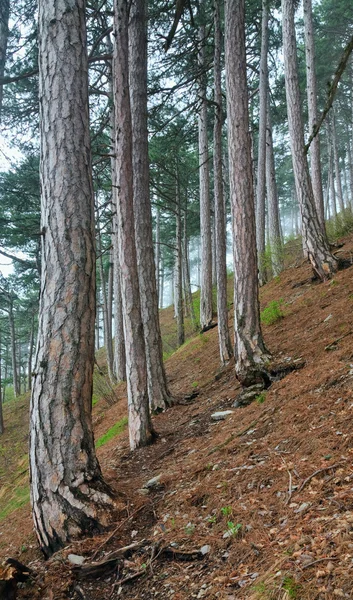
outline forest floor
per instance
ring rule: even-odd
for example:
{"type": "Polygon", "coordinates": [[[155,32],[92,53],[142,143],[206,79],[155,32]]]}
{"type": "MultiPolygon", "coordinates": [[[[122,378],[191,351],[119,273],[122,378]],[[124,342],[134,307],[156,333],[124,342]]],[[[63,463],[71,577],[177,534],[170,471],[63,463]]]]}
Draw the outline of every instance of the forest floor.
{"type": "MultiPolygon", "coordinates": [[[[262,309],[274,300],[279,301],[283,317],[264,327],[265,341],[275,361],[305,360],[304,367],[275,382],[250,405],[239,409],[231,406],[240,390],[235,378],[233,362],[221,371],[219,367],[217,328],[191,338],[165,361],[170,387],[175,397],[184,402],[153,418],[158,437],[152,446],[130,453],[126,425],[126,400],[124,388],[118,387],[118,401],[98,400],[93,409],[98,454],[105,477],[118,492],[119,517],[107,533],[72,544],[45,563],[40,556],[32,529],[28,499],[26,446],[27,442],[28,401],[23,399],[5,406],[6,434],[0,439],[0,559],[10,556],[30,565],[39,575],[19,590],[18,598],[45,599],[137,599],[274,600],[323,600],[353,597],[353,292],[353,266],[337,273],[333,280],[322,284],[312,282],[309,266],[301,260],[261,289],[262,309]],[[69,553],[85,557],[85,563],[107,559],[112,551],[141,541],[124,560],[115,561],[111,573],[106,564],[98,578],[90,578],[67,560],[69,553]],[[212,413],[233,410],[224,421],[212,421],[212,413]],[[151,478],[160,476],[153,488],[143,487],[151,478]],[[197,390],[199,396],[189,401],[184,397],[197,390]]],[[[346,238],[338,256],[353,261],[353,237],[346,238]]],[[[172,323],[172,311],[164,310],[161,321],[172,323]]]]}

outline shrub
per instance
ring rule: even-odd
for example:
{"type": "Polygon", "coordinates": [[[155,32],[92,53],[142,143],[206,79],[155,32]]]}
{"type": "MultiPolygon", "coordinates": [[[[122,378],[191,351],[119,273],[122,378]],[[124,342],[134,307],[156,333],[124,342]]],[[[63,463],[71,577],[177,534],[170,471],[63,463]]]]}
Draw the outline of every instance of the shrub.
{"type": "Polygon", "coordinates": [[[280,306],[284,303],[282,299],[278,301],[275,300],[270,302],[266,308],[261,312],[261,322],[267,325],[271,325],[280,320],[284,316],[280,306]]]}

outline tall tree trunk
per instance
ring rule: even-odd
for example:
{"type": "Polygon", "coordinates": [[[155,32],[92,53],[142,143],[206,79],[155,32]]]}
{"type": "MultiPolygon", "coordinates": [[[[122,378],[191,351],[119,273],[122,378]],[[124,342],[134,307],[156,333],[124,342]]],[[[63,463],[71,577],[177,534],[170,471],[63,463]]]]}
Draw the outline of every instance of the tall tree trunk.
{"type": "Polygon", "coordinates": [[[278,276],[283,268],[283,250],[280,221],[278,193],[276,180],[275,165],[272,130],[272,126],[271,111],[269,89],[267,91],[267,119],[266,142],[266,181],[268,205],[268,217],[269,241],[271,256],[272,271],[274,276],[278,276]]]}
{"type": "Polygon", "coordinates": [[[350,198],[351,210],[353,210],[353,155],[352,151],[353,141],[348,137],[347,145],[348,163],[349,171],[350,193],[350,198]]]}
{"type": "Polygon", "coordinates": [[[181,207],[181,203],[179,185],[179,174],[177,169],[176,171],[176,235],[175,244],[176,248],[175,253],[175,297],[174,301],[175,305],[175,314],[177,322],[177,345],[180,346],[185,342],[184,323],[183,301],[182,286],[182,228],[181,207]]]}
{"type": "Polygon", "coordinates": [[[3,408],[3,403],[2,384],[2,356],[1,352],[2,348],[2,333],[0,329],[0,435],[4,433],[4,429],[3,408]]]}
{"type": "Polygon", "coordinates": [[[153,411],[163,410],[173,401],[168,390],[163,360],[163,354],[158,311],[158,298],[156,288],[156,275],[153,246],[151,206],[149,191],[148,134],[147,125],[147,24],[145,10],[145,0],[132,0],[130,8],[129,37],[129,75],[132,128],[133,151],[132,155],[133,169],[133,190],[136,244],[142,320],[144,332],[148,382],[148,393],[150,405],[153,411]]]}
{"type": "Polygon", "coordinates": [[[27,369],[27,373],[28,389],[30,392],[32,385],[32,360],[33,356],[34,334],[34,313],[32,313],[31,318],[31,326],[29,343],[28,350],[27,369]]]}
{"type": "Polygon", "coordinates": [[[227,102],[230,197],[232,209],[234,271],[234,320],[235,342],[235,366],[238,379],[247,386],[256,379],[268,357],[261,333],[259,307],[254,198],[251,152],[251,141],[249,131],[248,98],[246,75],[245,29],[245,0],[227,0],[225,17],[227,102]]]}
{"type": "MultiPolygon", "coordinates": [[[[308,104],[309,136],[312,134],[316,126],[318,118],[317,103],[317,89],[315,67],[315,51],[313,21],[312,10],[312,0],[303,0],[305,45],[306,65],[307,94],[308,104]]],[[[324,205],[320,154],[320,138],[318,133],[313,140],[310,147],[312,185],[317,215],[324,234],[325,232],[324,205]]]]}
{"type": "Polygon", "coordinates": [[[187,308],[186,313],[190,318],[192,325],[193,330],[196,331],[197,328],[191,288],[190,270],[189,249],[189,242],[187,232],[187,195],[185,201],[184,217],[183,238],[183,266],[184,282],[185,300],[185,304],[187,308]]]}
{"type": "Polygon", "coordinates": [[[107,285],[104,270],[100,229],[98,224],[97,244],[99,272],[100,276],[102,295],[102,307],[104,331],[104,343],[106,351],[106,355],[108,374],[109,379],[111,383],[115,383],[116,381],[114,373],[114,357],[113,353],[112,330],[110,318],[110,314],[108,300],[107,285]]]}
{"type": "Polygon", "coordinates": [[[342,186],[341,176],[339,163],[338,144],[337,139],[336,124],[335,113],[332,107],[331,129],[332,135],[332,144],[333,150],[334,164],[336,187],[336,192],[338,200],[339,208],[343,217],[344,208],[344,204],[342,186]]]}
{"type": "MultiPolygon", "coordinates": [[[[200,222],[201,240],[200,307],[200,324],[202,329],[210,324],[212,320],[212,251],[211,228],[210,202],[209,187],[209,160],[207,126],[207,82],[205,45],[206,41],[206,34],[204,22],[199,25],[199,46],[198,61],[200,73],[199,82],[199,90],[200,104],[198,120],[199,126],[199,171],[200,193],[200,222]]],[[[205,0],[202,0],[200,14],[202,22],[204,19],[204,8],[205,0]]]]}
{"type": "Polygon", "coordinates": [[[100,529],[108,507],[112,507],[111,490],[104,482],[95,452],[91,414],[94,355],[95,285],[94,207],[90,154],[85,9],[84,0],[39,0],[39,70],[40,92],[42,223],[42,280],[40,300],[38,340],[31,403],[30,426],[30,456],[31,498],[35,529],[43,552],[50,555],[74,537],[82,533],[91,533],[100,529]]]}
{"type": "Polygon", "coordinates": [[[98,283],[96,291],[96,309],[95,330],[95,346],[96,350],[100,350],[100,288],[98,283]]]}
{"type": "Polygon", "coordinates": [[[256,202],[256,231],[259,269],[259,280],[261,286],[266,282],[265,245],[265,224],[266,176],[266,135],[267,113],[268,77],[268,25],[269,17],[268,0],[262,0],[262,24],[261,45],[259,99],[259,130],[258,153],[257,185],[256,202]]]}
{"type": "Polygon", "coordinates": [[[338,264],[336,259],[330,252],[326,238],[323,233],[318,219],[304,146],[304,131],[302,119],[297,61],[297,52],[294,19],[294,5],[293,0],[282,0],[283,30],[283,48],[288,120],[292,158],[297,195],[301,213],[303,243],[308,258],[316,275],[322,280],[326,280],[337,270],[338,264]]]}
{"type": "MultiPolygon", "coordinates": [[[[9,26],[9,16],[10,0],[1,0],[0,5],[0,77],[1,79],[4,75],[6,60],[7,44],[8,40],[9,26]]],[[[3,96],[3,87],[4,86],[0,85],[0,123],[1,121],[2,106],[3,96]]]]}
{"type": "Polygon", "coordinates": [[[155,255],[156,277],[156,292],[157,298],[159,298],[160,286],[160,258],[161,254],[160,249],[160,209],[161,208],[157,207],[156,218],[156,222],[155,245],[155,255]]]}
{"type": "Polygon", "coordinates": [[[148,444],[152,438],[152,426],[150,417],[147,386],[147,370],[143,324],[141,314],[140,294],[136,251],[133,193],[132,130],[129,89],[128,36],[128,0],[114,0],[114,36],[115,40],[113,60],[114,76],[114,96],[116,125],[115,129],[116,137],[115,152],[116,156],[117,220],[117,233],[121,274],[120,278],[122,293],[123,316],[126,356],[130,449],[148,444]]]}
{"type": "Polygon", "coordinates": [[[13,302],[12,298],[10,298],[8,311],[10,335],[11,351],[12,371],[14,396],[17,397],[20,393],[20,377],[18,365],[18,361],[16,349],[16,336],[14,316],[13,306],[13,302]]]}
{"type": "Polygon", "coordinates": [[[160,289],[159,295],[160,297],[159,302],[159,306],[162,310],[164,307],[164,284],[165,270],[163,256],[161,257],[160,270],[160,289]]]}
{"type": "Polygon", "coordinates": [[[123,313],[121,287],[121,278],[118,251],[118,245],[116,229],[117,227],[115,218],[113,218],[113,241],[114,263],[114,326],[115,330],[114,343],[114,372],[118,381],[126,381],[126,357],[124,333],[123,320],[123,313]]]}
{"type": "Polygon", "coordinates": [[[228,324],[227,289],[226,246],[226,231],[225,208],[223,189],[222,144],[222,114],[221,63],[221,35],[220,12],[220,4],[219,0],[214,0],[214,40],[215,44],[214,57],[214,97],[215,105],[214,128],[214,197],[215,219],[215,244],[217,296],[218,336],[219,342],[220,360],[223,365],[228,362],[233,353],[230,338],[228,324]]]}

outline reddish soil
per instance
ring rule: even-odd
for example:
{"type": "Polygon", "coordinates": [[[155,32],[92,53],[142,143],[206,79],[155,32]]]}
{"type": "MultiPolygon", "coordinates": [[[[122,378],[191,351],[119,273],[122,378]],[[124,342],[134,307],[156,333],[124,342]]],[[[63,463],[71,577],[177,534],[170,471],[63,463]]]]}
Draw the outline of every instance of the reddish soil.
{"type": "MultiPolygon", "coordinates": [[[[14,513],[1,526],[2,539],[1,556],[15,556],[38,572],[37,578],[19,591],[19,598],[44,599],[162,599],[182,600],[197,598],[225,600],[272,599],[322,600],[353,597],[353,471],[352,467],[353,299],[352,266],[338,273],[332,281],[322,284],[310,282],[310,268],[304,263],[288,269],[260,291],[262,307],[272,300],[282,300],[283,318],[264,329],[266,343],[277,363],[303,358],[306,366],[271,385],[263,403],[255,402],[244,408],[231,408],[239,389],[232,364],[220,372],[217,343],[217,328],[196,337],[168,359],[167,367],[170,386],[177,399],[197,390],[199,397],[175,406],[153,419],[159,437],[153,446],[130,453],[126,431],[99,449],[98,454],[106,477],[118,492],[119,518],[105,535],[75,543],[46,562],[42,561],[34,547],[28,506],[14,513]],[[95,579],[76,578],[66,558],[70,552],[100,559],[119,548],[142,539],[147,540],[144,547],[119,564],[119,569],[95,579]],[[208,552],[202,557],[191,555],[190,560],[168,559],[161,551],[171,543],[178,552],[191,552],[207,545],[208,552]],[[145,482],[160,474],[160,486],[146,495],[140,491],[145,482]],[[210,417],[215,410],[234,410],[224,421],[214,423],[210,417]],[[135,578],[121,585],[118,580],[138,574],[135,578]],[[25,553],[19,549],[24,543],[28,549],[25,553]]],[[[124,396],[112,406],[98,404],[94,411],[97,438],[124,415],[126,402],[124,396]]],[[[353,241],[348,237],[339,255],[348,259],[353,255],[353,241]]]]}

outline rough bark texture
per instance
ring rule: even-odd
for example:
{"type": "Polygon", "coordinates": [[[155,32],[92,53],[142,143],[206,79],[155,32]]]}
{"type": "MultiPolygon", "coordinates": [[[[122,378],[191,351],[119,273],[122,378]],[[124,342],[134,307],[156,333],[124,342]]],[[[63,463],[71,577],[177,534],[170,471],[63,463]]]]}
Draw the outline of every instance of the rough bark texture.
{"type": "Polygon", "coordinates": [[[85,8],[83,0],[41,0],[39,4],[41,153],[42,227],[42,275],[37,352],[31,404],[30,427],[30,452],[31,498],[35,529],[42,549],[48,556],[77,534],[97,531],[104,520],[103,510],[112,505],[110,490],[103,480],[95,453],[91,415],[94,349],[95,289],[94,213],[89,134],[87,58],[86,51],[85,8]]]}
{"type": "Polygon", "coordinates": [[[262,5],[262,22],[261,45],[260,71],[259,86],[259,129],[258,152],[257,186],[256,195],[256,230],[257,246],[259,266],[259,280],[261,286],[266,282],[265,247],[265,216],[266,194],[266,132],[267,110],[268,69],[268,23],[269,19],[268,0],[263,0],[262,5]]]}
{"type": "MultiPolygon", "coordinates": [[[[315,51],[313,21],[312,10],[312,0],[303,0],[304,20],[305,49],[306,61],[307,94],[308,102],[309,136],[313,133],[317,124],[318,117],[317,104],[317,89],[315,67],[315,51]]],[[[313,139],[310,149],[312,186],[318,218],[324,234],[325,232],[324,208],[322,179],[320,155],[320,139],[319,134],[313,139]]]]}
{"type": "Polygon", "coordinates": [[[283,268],[283,250],[280,219],[278,194],[276,178],[272,131],[271,108],[270,103],[269,88],[267,91],[267,118],[266,141],[266,184],[268,204],[268,218],[269,242],[271,254],[271,263],[273,276],[277,276],[283,268]]]}
{"type": "Polygon", "coordinates": [[[145,0],[132,0],[130,8],[129,35],[129,73],[133,150],[133,189],[136,243],[141,310],[144,331],[147,368],[149,402],[152,410],[157,411],[163,410],[171,403],[172,399],[168,390],[163,360],[163,354],[158,311],[158,298],[156,289],[155,268],[153,245],[151,208],[149,189],[148,134],[147,125],[147,26],[145,12],[145,0]]]}
{"type": "MultiPolygon", "coordinates": [[[[114,341],[114,372],[118,381],[126,381],[126,356],[124,335],[123,318],[122,299],[121,290],[120,269],[118,251],[118,242],[116,233],[113,233],[114,270],[114,326],[115,330],[114,341]]],[[[113,230],[116,231],[116,223],[113,230]]]]}
{"type": "Polygon", "coordinates": [[[121,284],[126,358],[130,448],[134,449],[150,442],[152,437],[152,429],[150,417],[147,387],[147,371],[143,325],[141,316],[139,284],[135,240],[134,208],[133,199],[132,142],[132,131],[129,89],[128,52],[128,0],[114,0],[114,36],[115,40],[113,60],[115,113],[116,125],[115,129],[116,135],[115,151],[116,157],[116,194],[117,233],[121,274],[120,280],[121,284]]]}
{"type": "Polygon", "coordinates": [[[327,279],[336,271],[338,266],[337,261],[330,252],[329,248],[318,219],[304,146],[304,133],[301,108],[297,59],[297,52],[294,19],[294,5],[293,0],[282,0],[283,36],[283,46],[287,107],[291,150],[297,196],[301,214],[302,233],[305,252],[312,265],[314,271],[321,280],[327,279]]]}
{"type": "MultiPolygon", "coordinates": [[[[9,0],[1,0],[0,5],[0,78],[3,78],[4,74],[6,60],[6,56],[8,37],[9,10],[9,0]]],[[[3,96],[3,87],[4,86],[0,85],[0,123],[1,121],[2,106],[3,96]]]]}
{"type": "Polygon", "coordinates": [[[235,363],[237,376],[243,383],[250,383],[268,355],[263,341],[260,324],[255,222],[251,151],[251,141],[249,132],[248,99],[246,75],[244,0],[227,0],[225,20],[226,54],[227,109],[228,119],[228,140],[230,195],[232,210],[234,269],[234,320],[235,342],[235,363]]]}
{"type": "Polygon", "coordinates": [[[217,300],[218,332],[221,364],[226,364],[232,355],[232,349],[229,332],[228,323],[227,290],[226,245],[226,231],[225,208],[223,189],[222,146],[222,100],[221,77],[221,38],[220,9],[219,0],[215,0],[214,5],[214,40],[215,44],[214,57],[214,93],[215,109],[214,132],[214,197],[215,219],[215,248],[216,266],[217,300]]]}
{"type": "MultiPolygon", "coordinates": [[[[199,30],[199,53],[198,60],[201,73],[199,83],[199,88],[200,106],[198,119],[199,123],[199,170],[200,192],[200,223],[201,241],[200,308],[200,323],[202,329],[212,322],[212,251],[211,228],[210,203],[209,188],[209,161],[207,127],[207,75],[204,70],[206,61],[205,52],[205,26],[201,24],[199,30]]],[[[202,8],[200,12],[202,19],[203,15],[202,8]]]]}
{"type": "Polygon", "coordinates": [[[114,357],[113,352],[112,329],[109,306],[107,284],[104,270],[100,230],[98,225],[97,245],[99,272],[100,276],[102,295],[102,309],[103,315],[104,337],[104,344],[106,351],[108,375],[109,379],[112,383],[116,382],[114,371],[114,357]]]}

